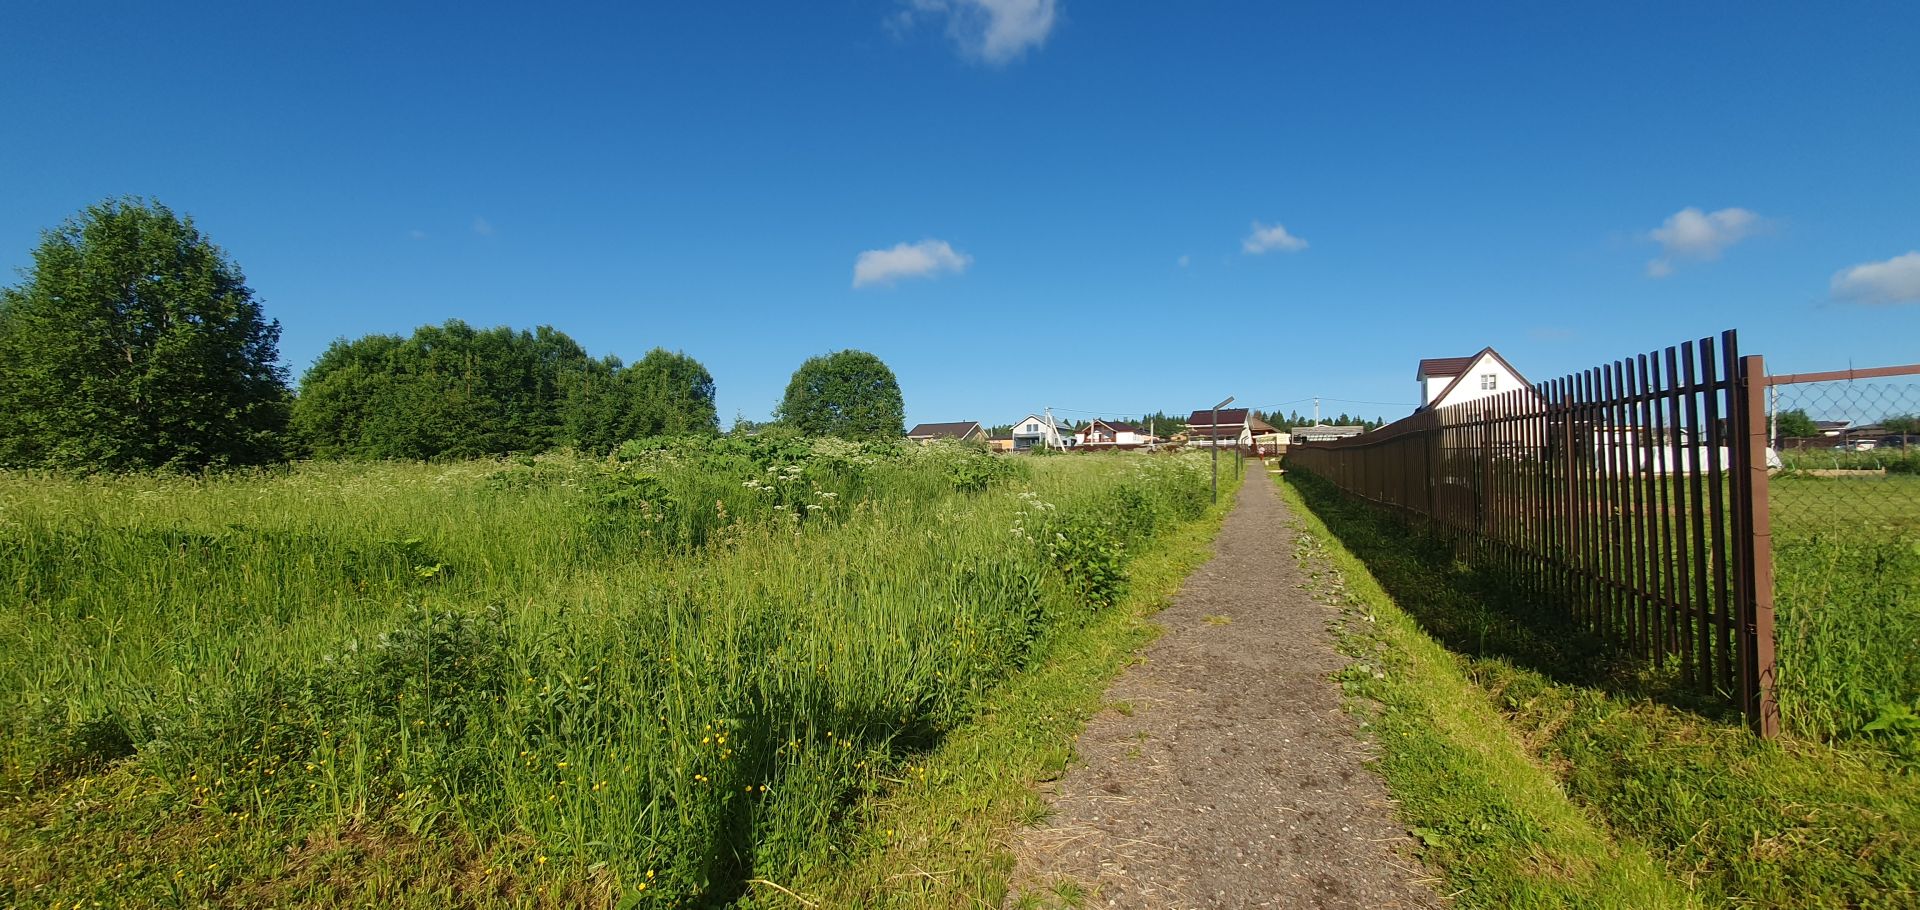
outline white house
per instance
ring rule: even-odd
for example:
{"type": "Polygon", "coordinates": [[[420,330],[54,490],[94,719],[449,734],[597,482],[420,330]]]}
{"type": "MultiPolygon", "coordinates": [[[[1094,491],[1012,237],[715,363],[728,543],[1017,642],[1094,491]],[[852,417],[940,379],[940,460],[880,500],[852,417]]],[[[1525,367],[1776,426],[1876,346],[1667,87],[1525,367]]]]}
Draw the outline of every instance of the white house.
{"type": "Polygon", "coordinates": [[[1030,414],[1012,425],[1012,451],[1021,452],[1037,447],[1065,448],[1073,444],[1074,437],[1070,429],[1062,427],[1048,416],[1039,414],[1030,414]]]}
{"type": "Polygon", "coordinates": [[[1421,390],[1421,404],[1417,411],[1460,404],[1518,389],[1531,389],[1531,385],[1490,346],[1469,357],[1426,358],[1419,362],[1416,378],[1421,390]]]}
{"type": "Polygon", "coordinates": [[[1115,448],[1128,448],[1144,446],[1158,441],[1143,428],[1129,422],[1095,419],[1073,433],[1076,446],[1084,446],[1115,448]]]}

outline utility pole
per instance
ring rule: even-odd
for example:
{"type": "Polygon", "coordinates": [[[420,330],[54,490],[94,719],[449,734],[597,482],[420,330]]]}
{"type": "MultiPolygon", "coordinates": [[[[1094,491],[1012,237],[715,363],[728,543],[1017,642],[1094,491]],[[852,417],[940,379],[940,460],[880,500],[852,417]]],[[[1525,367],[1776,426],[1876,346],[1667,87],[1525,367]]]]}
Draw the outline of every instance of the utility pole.
{"type": "Polygon", "coordinates": [[[1781,442],[1778,425],[1778,413],[1779,391],[1777,386],[1769,386],[1768,390],[1769,396],[1769,437],[1776,452],[1781,448],[1781,442]]]}
{"type": "Polygon", "coordinates": [[[1219,409],[1233,402],[1235,396],[1230,396],[1212,407],[1212,425],[1209,432],[1212,454],[1212,497],[1215,504],[1218,500],[1218,475],[1219,409]]]}
{"type": "MultiPolygon", "coordinates": [[[[1244,477],[1244,452],[1237,433],[1235,439],[1236,458],[1235,463],[1236,477],[1244,477]]],[[[1249,444],[1251,444],[1252,435],[1251,426],[1252,410],[1248,408],[1248,416],[1243,422],[1242,426],[1249,439],[1249,444]]]]}

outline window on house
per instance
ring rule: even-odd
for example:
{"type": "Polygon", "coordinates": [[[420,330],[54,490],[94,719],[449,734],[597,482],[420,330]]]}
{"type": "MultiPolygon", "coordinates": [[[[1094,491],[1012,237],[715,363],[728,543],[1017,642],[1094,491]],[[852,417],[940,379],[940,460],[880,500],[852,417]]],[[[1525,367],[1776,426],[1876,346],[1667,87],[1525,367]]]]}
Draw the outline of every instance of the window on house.
{"type": "Polygon", "coordinates": [[[1026,427],[1026,432],[1031,433],[1038,431],[1038,423],[1029,423],[1026,427]]]}
{"type": "Polygon", "coordinates": [[[1482,390],[1496,390],[1497,380],[1497,374],[1483,374],[1480,377],[1482,390]]]}

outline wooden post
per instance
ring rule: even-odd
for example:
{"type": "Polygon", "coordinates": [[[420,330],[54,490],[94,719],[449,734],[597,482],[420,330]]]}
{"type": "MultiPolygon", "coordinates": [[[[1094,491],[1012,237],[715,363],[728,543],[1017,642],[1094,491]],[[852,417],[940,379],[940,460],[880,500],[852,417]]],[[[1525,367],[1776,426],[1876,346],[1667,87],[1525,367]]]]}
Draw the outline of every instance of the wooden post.
{"type": "Polygon", "coordinates": [[[1768,466],[1769,430],[1763,357],[1754,354],[1740,359],[1736,385],[1743,425],[1739,428],[1746,441],[1736,489],[1739,533],[1738,590],[1743,651],[1738,682],[1741,707],[1754,731],[1766,739],[1779,735],[1780,718],[1776,695],[1774,616],[1774,590],[1768,466]]]}

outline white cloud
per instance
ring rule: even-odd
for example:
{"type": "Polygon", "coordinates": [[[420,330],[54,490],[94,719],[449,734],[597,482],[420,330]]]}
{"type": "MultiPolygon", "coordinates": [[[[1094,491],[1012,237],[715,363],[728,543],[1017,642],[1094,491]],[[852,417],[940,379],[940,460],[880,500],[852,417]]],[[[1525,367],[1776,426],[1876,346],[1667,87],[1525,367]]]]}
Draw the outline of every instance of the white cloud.
{"type": "Polygon", "coordinates": [[[1286,252],[1297,252],[1308,247],[1308,242],[1302,238],[1291,234],[1280,223],[1268,226],[1254,220],[1251,232],[1243,241],[1243,250],[1250,254],[1262,254],[1274,250],[1280,250],[1286,252]]]}
{"type": "Polygon", "coordinates": [[[889,285],[903,278],[931,277],[943,273],[961,273],[972,263],[972,256],[954,250],[945,240],[929,239],[914,244],[900,243],[889,249],[863,251],[857,257],[854,269],[853,288],[871,285],[889,285]]]}
{"type": "Polygon", "coordinates": [[[1718,258],[1723,251],[1759,231],[1765,222],[1753,212],[1742,208],[1726,208],[1709,213],[1695,207],[1687,207],[1668,217],[1660,227],[1648,232],[1647,238],[1661,245],[1664,255],[1648,262],[1646,273],[1651,278],[1663,278],[1672,274],[1676,260],[1710,261],[1718,258]]]}
{"type": "Polygon", "coordinates": [[[495,232],[495,228],[488,220],[483,217],[476,217],[472,224],[472,229],[474,233],[483,236],[492,236],[495,232]]]}
{"type": "Polygon", "coordinates": [[[1177,261],[1179,268],[1187,268],[1190,264],[1191,260],[1190,255],[1182,254],[1184,255],[1179,256],[1177,261]]]}
{"type": "Polygon", "coordinates": [[[919,16],[944,17],[949,35],[966,55],[994,64],[1004,64],[1043,44],[1057,21],[1057,0],[906,0],[908,6],[889,22],[896,30],[910,27],[919,16]]]}
{"type": "Polygon", "coordinates": [[[1836,273],[1831,282],[1832,293],[1836,298],[1870,304],[1920,303],[1920,251],[1911,251],[1884,261],[1862,263],[1836,273]]]}

